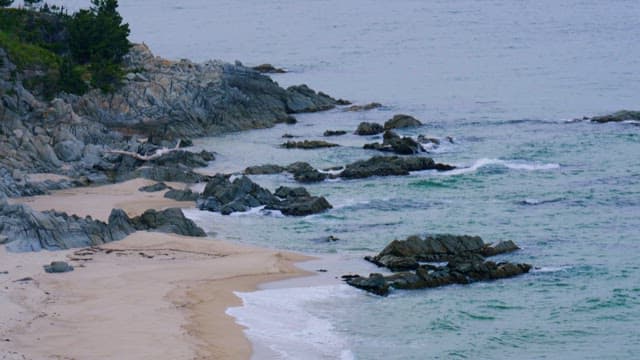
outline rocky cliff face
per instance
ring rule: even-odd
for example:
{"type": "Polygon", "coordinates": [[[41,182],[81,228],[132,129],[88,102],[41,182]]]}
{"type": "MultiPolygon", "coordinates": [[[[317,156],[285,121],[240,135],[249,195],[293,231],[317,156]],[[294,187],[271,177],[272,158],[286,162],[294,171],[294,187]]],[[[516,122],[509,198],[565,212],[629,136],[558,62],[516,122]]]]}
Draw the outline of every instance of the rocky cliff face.
{"type": "Polygon", "coordinates": [[[145,44],[134,46],[125,60],[127,74],[124,86],[113,94],[105,94],[96,89],[81,97],[73,96],[66,97],[77,113],[96,119],[110,128],[136,132],[147,135],[167,137],[192,137],[218,134],[224,132],[272,126],[280,122],[292,121],[290,114],[330,109],[336,105],[336,100],[326,95],[314,91],[303,85],[284,89],[268,77],[238,63],[234,65],[217,61],[195,63],[188,60],[171,61],[154,56],[145,44]]]}
{"type": "MultiPolygon", "coordinates": [[[[268,127],[280,122],[295,121],[290,114],[324,110],[334,107],[338,101],[324,94],[316,92],[303,85],[283,89],[268,77],[240,64],[229,64],[215,61],[199,64],[187,60],[171,61],[154,56],[145,45],[135,45],[125,60],[127,74],[122,87],[111,95],[94,90],[82,96],[63,94],[50,101],[38,98],[22,86],[22,75],[9,59],[4,49],[0,48],[0,193],[9,196],[34,195],[50,189],[70,186],[74,184],[101,183],[125,179],[121,174],[122,163],[132,160],[107,153],[112,149],[140,152],[154,151],[152,144],[164,146],[179,138],[203,136],[246,129],[268,127]],[[49,172],[67,175],[75,181],[35,184],[28,182],[26,173],[49,172]]],[[[164,179],[149,169],[159,181],[164,179]]]]}

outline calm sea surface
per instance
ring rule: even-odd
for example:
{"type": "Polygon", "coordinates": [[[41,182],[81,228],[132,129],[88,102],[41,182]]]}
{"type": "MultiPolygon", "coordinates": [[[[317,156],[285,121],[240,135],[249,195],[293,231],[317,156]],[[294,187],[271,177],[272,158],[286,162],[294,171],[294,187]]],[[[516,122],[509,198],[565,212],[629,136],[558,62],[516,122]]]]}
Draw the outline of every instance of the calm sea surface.
{"type": "MultiPolygon", "coordinates": [[[[272,287],[254,293],[240,294],[246,306],[230,310],[257,346],[256,358],[309,359],[635,359],[640,350],[640,127],[633,124],[594,124],[567,120],[640,106],[640,1],[488,1],[334,1],[175,1],[122,1],[120,10],[131,25],[133,41],[145,41],[157,55],[174,58],[239,60],[250,66],[268,62],[291,71],[273,78],[282,85],[306,83],[313,88],[360,103],[379,101],[385,107],[364,113],[347,113],[339,110],[298,116],[298,124],[198,140],[197,145],[220,153],[209,171],[236,172],[249,165],[306,161],[317,167],[336,166],[375,155],[360,148],[372,139],[348,135],[331,140],[344,145],[336,149],[308,151],[278,149],[284,132],[318,140],[326,129],[353,130],[361,120],[383,122],[395,113],[409,113],[426,124],[402,134],[454,138],[429,154],[437,160],[462,167],[449,174],[422,172],[403,177],[328,182],[307,186],[311,193],[326,196],[335,208],[324,214],[295,219],[255,212],[225,217],[195,210],[188,213],[215,237],[319,255],[321,259],[305,267],[328,270],[324,277],[272,287]],[[360,260],[362,255],[376,253],[392,240],[410,235],[443,232],[481,235],[487,242],[513,238],[523,249],[502,259],[535,264],[533,273],[513,279],[420,291],[396,291],[386,298],[372,296],[341,284],[334,277],[352,271],[364,273],[377,270],[360,260]],[[331,234],[341,240],[329,244],[323,240],[331,234]]],[[[295,183],[289,176],[256,176],[252,179],[271,189],[295,183]]]]}

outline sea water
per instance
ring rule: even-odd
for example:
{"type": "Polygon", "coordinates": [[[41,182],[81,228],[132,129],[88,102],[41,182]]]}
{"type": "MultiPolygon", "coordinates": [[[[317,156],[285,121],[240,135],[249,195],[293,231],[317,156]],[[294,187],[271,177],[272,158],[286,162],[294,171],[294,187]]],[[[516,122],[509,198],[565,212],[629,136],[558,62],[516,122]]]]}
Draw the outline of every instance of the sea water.
{"type": "MultiPolygon", "coordinates": [[[[338,110],[297,116],[299,123],[197,140],[196,145],[218,153],[208,172],[238,172],[250,165],[306,161],[317,167],[338,166],[377,154],[361,146],[381,138],[349,135],[329,139],[342,147],[307,151],[279,149],[284,132],[306,139],[321,139],[325,129],[353,131],[360,121],[383,122],[398,112],[413,115],[425,123],[424,127],[399,131],[401,135],[439,137],[443,143],[429,154],[439,162],[454,164],[459,169],[445,173],[426,171],[400,177],[329,181],[306,186],[312,194],[325,196],[335,207],[323,214],[297,218],[261,211],[225,216],[194,210],[187,212],[214,237],[318,255],[320,261],[305,265],[311,270],[327,270],[320,279],[274,285],[253,293],[239,293],[245,306],[229,310],[246,329],[256,348],[256,358],[309,359],[501,359],[633,359],[640,353],[640,234],[640,128],[636,123],[596,124],[572,119],[640,107],[640,3],[636,1],[399,0],[394,2],[369,0],[179,1],[122,0],[119,7],[131,27],[133,41],[145,41],[157,55],[174,58],[239,60],[250,66],[268,62],[291,72],[272,77],[283,86],[301,83],[356,103],[381,102],[383,108],[355,114],[338,110]],[[480,234],[487,242],[512,239],[523,248],[498,260],[533,263],[533,272],[516,278],[435,289],[395,292],[383,299],[343,285],[337,278],[341,273],[378,271],[360,257],[378,252],[393,239],[428,233],[480,234]],[[340,239],[328,243],[328,235],[340,239]]],[[[288,174],[251,177],[272,190],[281,185],[296,185],[288,174]]]]}

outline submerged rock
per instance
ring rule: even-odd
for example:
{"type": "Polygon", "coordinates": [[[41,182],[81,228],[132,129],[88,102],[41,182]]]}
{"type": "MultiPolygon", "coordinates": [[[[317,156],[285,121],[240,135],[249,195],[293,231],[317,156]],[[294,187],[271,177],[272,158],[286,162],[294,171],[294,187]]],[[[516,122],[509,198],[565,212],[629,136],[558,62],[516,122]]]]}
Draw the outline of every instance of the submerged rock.
{"type": "Polygon", "coordinates": [[[281,145],[281,147],[289,149],[311,149],[324,148],[337,147],[340,145],[319,140],[305,140],[303,141],[289,141],[281,145]]]}
{"type": "Polygon", "coordinates": [[[376,102],[372,102],[364,105],[353,105],[348,107],[344,109],[346,111],[355,112],[371,110],[377,108],[382,107],[382,104],[376,102]]]}
{"type": "Polygon", "coordinates": [[[341,136],[347,134],[347,131],[339,130],[326,130],[323,134],[323,136],[327,137],[336,136],[341,136]]]}

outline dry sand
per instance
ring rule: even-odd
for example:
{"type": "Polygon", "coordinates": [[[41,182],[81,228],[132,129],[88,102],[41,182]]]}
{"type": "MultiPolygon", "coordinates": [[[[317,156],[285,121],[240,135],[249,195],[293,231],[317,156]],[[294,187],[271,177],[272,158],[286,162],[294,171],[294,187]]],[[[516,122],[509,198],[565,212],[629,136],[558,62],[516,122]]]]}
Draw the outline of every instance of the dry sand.
{"type": "MultiPolygon", "coordinates": [[[[292,264],[307,258],[300,255],[233,244],[217,240],[148,232],[137,232],[123,240],[91,249],[30,253],[8,253],[0,246],[0,359],[248,359],[251,355],[251,346],[241,329],[224,310],[242,303],[232,292],[254,290],[261,283],[306,274],[292,264]],[[46,274],[41,266],[55,260],[66,260],[75,266],[75,271],[62,274],[46,274]]],[[[112,207],[124,208],[130,215],[136,215],[149,208],[157,209],[185,205],[162,197],[162,193],[140,193],[137,189],[152,182],[144,180],[135,180],[122,184],[60,191],[52,195],[15,200],[41,210],[54,209],[105,220],[112,207]]]]}

